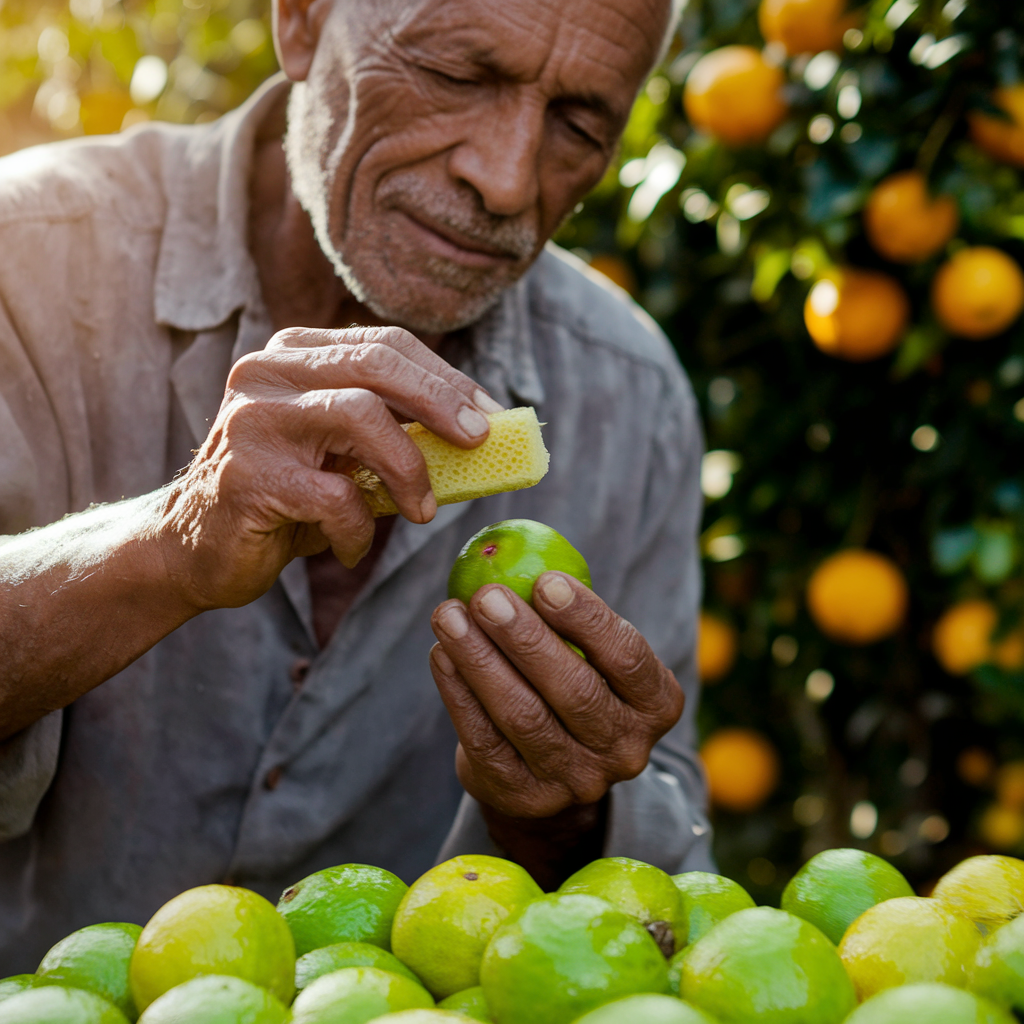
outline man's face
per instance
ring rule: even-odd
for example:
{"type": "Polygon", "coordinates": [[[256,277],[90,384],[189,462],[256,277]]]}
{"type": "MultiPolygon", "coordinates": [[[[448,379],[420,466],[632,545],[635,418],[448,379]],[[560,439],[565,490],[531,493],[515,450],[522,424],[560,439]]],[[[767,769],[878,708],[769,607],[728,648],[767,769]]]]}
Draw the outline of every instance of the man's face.
{"type": "Polygon", "coordinates": [[[286,147],[294,192],[312,219],[320,245],[354,296],[385,321],[432,335],[471,324],[526,270],[563,219],[603,175],[637,91],[658,51],[668,18],[667,0],[348,0],[337,0],[326,17],[306,80],[292,89],[286,147]]]}

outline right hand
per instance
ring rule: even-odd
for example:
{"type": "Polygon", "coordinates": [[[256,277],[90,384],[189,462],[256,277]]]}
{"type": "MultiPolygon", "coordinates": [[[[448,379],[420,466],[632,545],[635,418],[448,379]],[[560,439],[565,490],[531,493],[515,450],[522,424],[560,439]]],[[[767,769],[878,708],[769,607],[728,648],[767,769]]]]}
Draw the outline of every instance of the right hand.
{"type": "Polygon", "coordinates": [[[360,463],[381,476],[402,515],[418,524],[431,520],[437,508],[422,454],[401,428],[397,417],[415,420],[462,449],[475,447],[487,437],[486,413],[501,408],[474,381],[445,362],[406,330],[390,327],[337,330],[288,329],[274,336],[263,351],[243,357],[232,368],[220,410],[208,436],[185,473],[168,487],[160,527],[168,573],[196,610],[244,605],[268,590],[290,559],[331,549],[346,566],[354,566],[370,548],[375,523],[357,485],[342,471],[360,463]]]}

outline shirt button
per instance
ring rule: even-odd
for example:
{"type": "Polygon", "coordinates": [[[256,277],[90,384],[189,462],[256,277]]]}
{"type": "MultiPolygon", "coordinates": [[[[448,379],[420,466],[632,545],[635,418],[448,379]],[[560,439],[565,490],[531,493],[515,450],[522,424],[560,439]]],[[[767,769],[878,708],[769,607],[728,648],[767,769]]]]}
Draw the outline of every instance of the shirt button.
{"type": "Polygon", "coordinates": [[[267,772],[264,781],[264,788],[271,791],[277,788],[282,776],[282,766],[275,766],[267,772]]]}
{"type": "Polygon", "coordinates": [[[289,674],[294,690],[300,689],[308,673],[311,666],[311,659],[302,657],[295,660],[292,664],[289,670],[289,674]]]}

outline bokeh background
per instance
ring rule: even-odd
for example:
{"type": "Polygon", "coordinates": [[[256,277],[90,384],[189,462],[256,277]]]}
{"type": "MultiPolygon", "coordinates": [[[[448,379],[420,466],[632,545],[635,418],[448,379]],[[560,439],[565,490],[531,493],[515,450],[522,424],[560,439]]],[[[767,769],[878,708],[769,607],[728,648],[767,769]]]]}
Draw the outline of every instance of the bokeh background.
{"type": "MultiPolygon", "coordinates": [[[[951,864],[976,851],[1024,852],[1024,642],[1019,621],[1024,599],[1024,328],[1013,311],[1024,247],[1024,132],[1005,111],[1021,101],[1024,8],[995,0],[876,0],[850,13],[841,0],[763,0],[691,0],[669,58],[639,97],[616,164],[558,238],[633,294],[664,327],[690,373],[703,413],[708,445],[702,480],[707,502],[701,542],[707,576],[701,655],[706,677],[700,720],[715,801],[716,851],[722,868],[764,902],[776,902],[785,882],[808,856],[831,845],[859,846],[891,859],[923,893],[951,864]],[[989,249],[932,297],[939,268],[980,245],[989,249]],[[822,561],[847,549],[855,552],[811,599],[807,589],[822,561]],[[736,44],[727,61],[691,72],[704,54],[736,44]],[[982,338],[962,337],[972,315],[983,322],[982,338]],[[940,200],[937,207],[914,191],[923,180],[940,200]],[[863,214],[870,199],[881,211],[869,231],[863,214]]],[[[52,139],[123,130],[151,118],[198,124],[232,109],[275,69],[266,0],[0,0],[0,154],[52,139]]]]}

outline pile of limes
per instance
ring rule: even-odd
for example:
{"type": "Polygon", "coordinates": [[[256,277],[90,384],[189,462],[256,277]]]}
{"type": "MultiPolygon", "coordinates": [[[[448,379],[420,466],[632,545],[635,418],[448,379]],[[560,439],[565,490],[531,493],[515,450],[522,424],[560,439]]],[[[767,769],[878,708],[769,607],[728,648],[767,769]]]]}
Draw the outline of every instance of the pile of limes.
{"type": "Polygon", "coordinates": [[[838,848],[814,856],[786,886],[781,909],[756,906],[745,890],[727,878],[696,871],[671,876],[655,866],[622,857],[601,858],[576,872],[555,892],[545,895],[522,866],[493,856],[458,856],[430,870],[410,887],[385,869],[352,863],[325,869],[286,889],[276,907],[250,889],[213,884],[186,891],[159,909],[145,926],[120,923],[93,924],[68,936],[47,952],[36,973],[0,980],[0,1021],[11,1024],[358,1024],[379,1020],[403,1024],[475,1020],[506,1024],[772,1024],[1009,1024],[1024,1007],[1024,861],[1005,856],[975,856],[961,863],[939,881],[931,897],[917,897],[899,871],[872,853],[838,848]]]}

